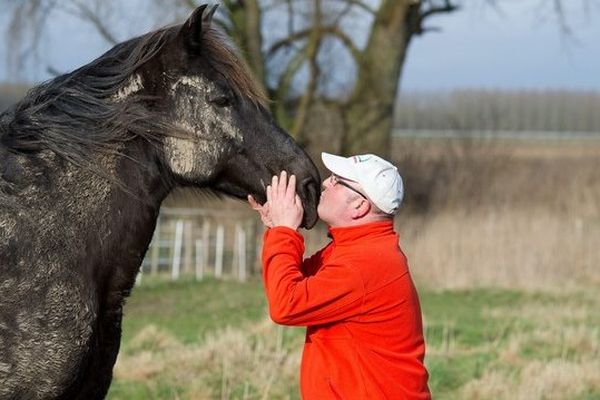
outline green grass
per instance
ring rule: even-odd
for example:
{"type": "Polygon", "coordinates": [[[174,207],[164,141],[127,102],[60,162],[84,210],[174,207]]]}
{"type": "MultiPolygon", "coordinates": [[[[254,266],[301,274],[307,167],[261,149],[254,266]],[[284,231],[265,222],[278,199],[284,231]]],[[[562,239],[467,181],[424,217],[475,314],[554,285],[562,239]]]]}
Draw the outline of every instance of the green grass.
{"type": "MultiPolygon", "coordinates": [[[[509,290],[477,289],[470,290],[421,293],[422,309],[425,321],[425,333],[428,350],[426,362],[430,375],[430,386],[437,399],[462,399],[465,394],[460,391],[468,382],[481,378],[485,371],[502,371],[510,382],[516,385],[520,383],[517,376],[529,362],[562,359],[576,362],[585,358],[585,351],[598,351],[591,342],[600,339],[597,328],[600,318],[597,298],[591,298],[585,292],[564,294],[530,293],[509,290]],[[512,364],[501,358],[511,343],[521,339],[517,361],[512,364]],[[583,333],[584,338],[571,341],[564,336],[569,330],[583,333]],[[552,313],[561,307],[567,310],[567,315],[552,313]],[[580,314],[569,316],[568,309],[580,314]]],[[[596,391],[583,394],[579,398],[600,398],[600,387],[596,391]]]]}
{"type": "Polygon", "coordinates": [[[425,336],[427,347],[432,350],[436,349],[435,354],[428,354],[426,361],[430,377],[430,387],[437,398],[452,397],[453,393],[471,379],[480,377],[484,369],[497,359],[497,354],[484,350],[477,350],[478,347],[496,344],[505,341],[517,322],[510,318],[502,319],[490,318],[488,310],[492,307],[514,307],[527,300],[528,296],[520,292],[503,290],[472,290],[433,292],[421,292],[422,310],[425,322],[425,336]]]}
{"type": "MultiPolygon", "coordinates": [[[[420,290],[427,346],[426,364],[430,374],[430,387],[436,399],[458,399],[513,398],[507,393],[481,395],[472,393],[487,393],[494,382],[489,376],[500,376],[505,390],[526,393],[527,383],[522,375],[536,366],[540,368],[553,360],[563,360],[573,370],[586,373],[600,357],[600,333],[600,301],[596,295],[596,289],[570,293],[529,293],[510,290],[479,289],[435,292],[420,290]]],[[[260,343],[271,344],[277,340],[285,353],[292,355],[301,348],[304,331],[300,328],[273,328],[271,334],[255,328],[267,318],[267,308],[260,281],[256,280],[243,284],[233,281],[206,280],[201,282],[187,281],[172,282],[146,279],[134,292],[125,308],[121,357],[135,357],[143,353],[159,353],[165,349],[135,339],[150,325],[177,342],[184,353],[202,348],[205,342],[223,336],[227,328],[255,332],[248,339],[255,350],[260,343]]],[[[208,398],[189,394],[190,386],[207,387],[215,397],[238,398],[261,398],[261,382],[235,381],[235,377],[226,378],[218,361],[193,372],[199,379],[179,380],[176,373],[157,373],[144,380],[121,379],[117,374],[109,393],[109,399],[139,399],[208,398]],[[225,383],[228,391],[222,396],[225,383]]],[[[600,378],[596,379],[592,377],[577,384],[568,398],[587,399],[600,399],[600,378]]],[[[269,398],[297,398],[297,365],[292,365],[288,382],[278,382],[288,388],[269,398]]],[[[547,398],[560,399],[560,387],[555,395],[547,398]]],[[[176,366],[178,354],[170,354],[175,360],[176,366]]]]}
{"type": "Polygon", "coordinates": [[[166,331],[184,343],[195,343],[201,340],[206,333],[229,326],[241,326],[246,323],[258,320],[266,315],[266,301],[262,291],[260,282],[256,281],[244,284],[234,281],[217,281],[209,278],[199,282],[191,280],[181,280],[174,282],[162,280],[153,280],[145,278],[142,285],[136,287],[124,310],[123,331],[123,344],[126,349],[129,341],[145,326],[154,325],[166,331]]]}
{"type": "Polygon", "coordinates": [[[125,381],[114,380],[109,392],[108,399],[148,400],[149,399],[168,399],[179,398],[182,394],[182,390],[171,383],[172,382],[163,381],[148,383],[131,382],[125,381]]]}
{"type": "Polygon", "coordinates": [[[452,343],[464,346],[472,346],[492,341],[502,340],[515,322],[509,318],[498,320],[489,318],[486,311],[491,307],[515,307],[521,302],[530,300],[522,293],[514,291],[500,290],[478,290],[464,291],[447,291],[436,293],[421,293],[422,310],[426,324],[426,342],[435,345],[448,345],[452,343]]]}

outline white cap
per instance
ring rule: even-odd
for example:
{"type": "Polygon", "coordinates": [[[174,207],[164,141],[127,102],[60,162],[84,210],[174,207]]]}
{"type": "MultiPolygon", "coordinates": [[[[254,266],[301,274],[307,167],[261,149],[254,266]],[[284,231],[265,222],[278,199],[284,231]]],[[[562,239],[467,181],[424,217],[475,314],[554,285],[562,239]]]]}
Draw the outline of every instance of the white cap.
{"type": "Polygon", "coordinates": [[[395,214],[402,202],[404,191],[402,179],[396,167],[387,161],[373,154],[358,155],[346,158],[322,152],[321,157],[326,168],[338,176],[354,181],[360,184],[364,192],[367,196],[379,209],[388,214],[395,214]]]}

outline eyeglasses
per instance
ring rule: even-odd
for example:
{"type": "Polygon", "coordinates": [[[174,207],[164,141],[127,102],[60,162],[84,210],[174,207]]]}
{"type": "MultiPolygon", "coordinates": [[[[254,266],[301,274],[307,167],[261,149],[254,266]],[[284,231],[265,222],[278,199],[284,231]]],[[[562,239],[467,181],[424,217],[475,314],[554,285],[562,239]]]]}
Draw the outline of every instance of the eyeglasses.
{"type": "Polygon", "coordinates": [[[341,179],[344,179],[334,174],[332,174],[330,178],[330,180],[331,186],[335,186],[339,184],[345,187],[358,194],[366,200],[368,201],[368,198],[362,193],[341,179]]]}

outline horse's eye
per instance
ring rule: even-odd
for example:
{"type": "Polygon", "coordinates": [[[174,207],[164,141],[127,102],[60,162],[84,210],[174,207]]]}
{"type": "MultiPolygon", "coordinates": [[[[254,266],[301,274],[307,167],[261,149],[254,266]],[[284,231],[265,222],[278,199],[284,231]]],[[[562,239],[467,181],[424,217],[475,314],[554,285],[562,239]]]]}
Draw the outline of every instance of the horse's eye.
{"type": "Polygon", "coordinates": [[[231,98],[227,96],[219,96],[210,100],[211,103],[219,107],[227,107],[231,105],[231,98]]]}

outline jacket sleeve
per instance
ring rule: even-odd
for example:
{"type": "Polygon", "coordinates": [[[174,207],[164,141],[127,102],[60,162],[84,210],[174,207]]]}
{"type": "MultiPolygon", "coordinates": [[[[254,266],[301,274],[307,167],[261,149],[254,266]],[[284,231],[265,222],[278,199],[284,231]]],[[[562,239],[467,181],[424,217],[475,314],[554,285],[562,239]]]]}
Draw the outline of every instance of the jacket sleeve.
{"type": "Polygon", "coordinates": [[[362,280],[357,272],[347,266],[330,263],[323,264],[314,275],[306,276],[302,271],[302,257],[304,250],[304,244],[302,236],[294,230],[284,227],[277,227],[269,230],[265,233],[263,247],[263,279],[271,317],[274,322],[285,325],[306,326],[323,324],[342,320],[360,313],[364,296],[364,289],[362,280]]]}

